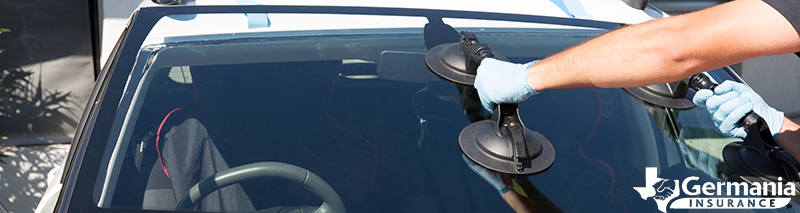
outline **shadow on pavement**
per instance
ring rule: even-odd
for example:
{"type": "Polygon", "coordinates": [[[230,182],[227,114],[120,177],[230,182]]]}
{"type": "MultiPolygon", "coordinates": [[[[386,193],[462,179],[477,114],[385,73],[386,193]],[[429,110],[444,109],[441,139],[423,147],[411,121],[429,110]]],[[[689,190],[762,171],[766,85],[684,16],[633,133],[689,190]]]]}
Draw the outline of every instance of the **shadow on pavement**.
{"type": "Polygon", "coordinates": [[[0,152],[8,156],[2,158],[5,164],[0,163],[0,202],[7,208],[10,213],[14,213],[33,212],[44,193],[47,188],[47,173],[65,159],[69,148],[68,144],[55,144],[57,145],[13,147],[4,147],[0,148],[0,152]]]}

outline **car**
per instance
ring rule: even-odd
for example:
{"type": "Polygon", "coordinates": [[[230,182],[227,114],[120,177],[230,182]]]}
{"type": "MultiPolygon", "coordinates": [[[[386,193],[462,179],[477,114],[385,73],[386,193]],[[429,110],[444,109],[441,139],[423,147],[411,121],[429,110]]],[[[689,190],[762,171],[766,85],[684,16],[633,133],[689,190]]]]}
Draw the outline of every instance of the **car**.
{"type": "MultiPolygon", "coordinates": [[[[459,41],[461,31],[469,31],[513,63],[540,59],[617,28],[668,15],[651,6],[635,9],[618,0],[562,3],[558,1],[442,2],[402,1],[388,3],[300,1],[285,5],[254,1],[247,5],[190,5],[141,8],[134,14],[97,81],[60,177],[55,179],[37,212],[77,212],[204,211],[227,212],[506,212],[513,211],[493,187],[468,167],[458,144],[460,132],[476,117],[463,97],[466,86],[449,82],[431,72],[425,62],[426,52],[435,45],[459,41]]],[[[580,212],[664,212],[657,202],[641,193],[651,179],[651,170],[663,178],[715,182],[740,180],[726,167],[720,150],[729,143],[742,140],[719,133],[705,108],[673,109],[645,102],[623,89],[574,89],[547,91],[519,104],[519,114],[526,127],[542,134],[552,144],[556,156],[550,167],[534,174],[514,175],[514,190],[545,211],[580,212]]],[[[704,72],[714,81],[742,81],[729,67],[704,72]]],[[[677,185],[658,187],[658,192],[674,192],[662,198],[680,194],[677,185]]],[[[767,211],[797,212],[795,201],[788,206],[767,211]]]]}

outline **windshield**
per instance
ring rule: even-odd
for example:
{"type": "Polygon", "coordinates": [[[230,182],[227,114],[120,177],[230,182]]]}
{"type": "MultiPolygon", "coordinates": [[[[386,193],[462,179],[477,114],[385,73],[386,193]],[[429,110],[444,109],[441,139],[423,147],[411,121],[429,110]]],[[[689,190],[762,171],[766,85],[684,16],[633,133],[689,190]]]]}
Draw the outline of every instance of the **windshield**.
{"type": "MultiPolygon", "coordinates": [[[[220,211],[229,212],[268,209],[317,207],[339,202],[350,212],[505,212],[512,211],[494,189],[465,165],[457,140],[460,130],[471,123],[461,96],[464,89],[431,73],[425,65],[425,53],[432,45],[458,41],[458,30],[473,30],[478,38],[511,61],[521,63],[543,58],[609,30],[599,27],[460,18],[433,19],[422,16],[222,13],[160,16],[135,51],[130,67],[120,61],[113,71],[126,79],[109,82],[107,93],[121,97],[102,107],[115,108],[115,114],[107,113],[108,137],[91,138],[105,146],[91,193],[94,205],[101,208],[126,209],[220,211]],[[269,167],[262,176],[248,170],[225,175],[232,177],[246,173],[249,177],[221,186],[199,183],[203,179],[245,166],[269,167]],[[280,171],[308,171],[299,181],[280,171]],[[307,18],[327,20],[317,26],[301,21],[307,18]]],[[[519,104],[520,115],[527,128],[540,132],[553,144],[557,155],[553,165],[542,173],[514,178],[515,189],[533,202],[568,212],[584,212],[599,209],[616,212],[657,211],[653,201],[642,199],[633,187],[643,187],[646,167],[657,167],[662,178],[697,176],[710,181],[730,180],[720,156],[722,145],[738,140],[719,134],[705,109],[673,110],[645,103],[621,89],[575,89],[547,91],[519,104]]],[[[708,72],[716,80],[733,79],[725,69],[708,72]]]]}

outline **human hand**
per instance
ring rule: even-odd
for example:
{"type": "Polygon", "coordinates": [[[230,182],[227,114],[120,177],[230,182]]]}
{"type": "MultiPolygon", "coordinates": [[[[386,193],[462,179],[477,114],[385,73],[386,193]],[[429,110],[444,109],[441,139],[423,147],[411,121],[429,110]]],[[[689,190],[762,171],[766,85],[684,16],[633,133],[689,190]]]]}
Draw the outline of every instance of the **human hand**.
{"type": "Polygon", "coordinates": [[[743,117],[752,110],[766,121],[774,138],[776,138],[782,127],[785,114],[771,107],[756,93],[752,89],[745,85],[734,81],[725,81],[712,91],[705,89],[698,91],[695,95],[693,102],[699,106],[704,107],[708,110],[717,126],[722,132],[735,137],[746,137],[747,133],[737,122],[743,117]]]}
{"type": "Polygon", "coordinates": [[[501,195],[511,190],[512,188],[511,178],[510,175],[498,173],[487,169],[480,166],[475,163],[464,155],[462,155],[463,160],[468,166],[471,170],[477,174],[492,186],[501,195]]]}
{"type": "Polygon", "coordinates": [[[706,89],[702,89],[695,94],[693,102],[699,106],[705,107],[712,117],[712,119],[721,132],[734,137],[744,138],[747,134],[742,126],[737,122],[749,112],[752,111],[753,105],[750,99],[745,97],[741,97],[736,92],[719,95],[715,95],[713,91],[706,89]]]}
{"type": "Polygon", "coordinates": [[[487,58],[483,60],[478,68],[474,86],[477,90],[483,106],[489,112],[493,112],[494,104],[505,103],[516,103],[524,101],[529,97],[538,93],[527,84],[527,69],[534,63],[539,61],[534,61],[524,64],[517,64],[499,60],[492,58],[487,58]]]}

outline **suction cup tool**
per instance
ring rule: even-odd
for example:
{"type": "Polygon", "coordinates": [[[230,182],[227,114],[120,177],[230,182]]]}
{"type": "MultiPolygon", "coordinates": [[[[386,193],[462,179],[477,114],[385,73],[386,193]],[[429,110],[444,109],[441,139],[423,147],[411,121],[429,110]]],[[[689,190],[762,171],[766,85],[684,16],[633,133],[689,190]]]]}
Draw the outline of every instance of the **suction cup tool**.
{"type": "Polygon", "coordinates": [[[761,118],[755,125],[749,126],[749,132],[754,133],[747,136],[743,142],[732,143],[727,145],[723,150],[723,157],[726,163],[733,172],[749,183],[762,182],[786,182],[791,181],[795,182],[800,181],[800,174],[797,169],[798,164],[794,158],[784,150],[771,145],[775,143],[768,129],[765,133],[761,131],[759,126],[766,125],[761,118]]]}
{"type": "MultiPolygon", "coordinates": [[[[540,172],[550,167],[555,159],[555,152],[553,146],[543,135],[538,132],[525,128],[518,115],[517,104],[500,104],[494,111],[491,120],[483,120],[474,122],[462,130],[459,136],[459,145],[466,156],[477,164],[494,171],[510,174],[531,174],[540,172]]],[[[449,81],[472,88],[477,72],[477,67],[484,58],[494,58],[507,61],[505,57],[495,52],[486,44],[479,43],[474,33],[470,31],[462,31],[463,38],[458,43],[447,43],[438,45],[430,49],[426,55],[426,63],[432,72],[449,81]]],[[[467,112],[468,106],[481,106],[479,100],[460,90],[462,94],[462,104],[467,112]]],[[[471,118],[482,117],[482,106],[479,110],[481,116],[467,115],[471,118]]]]}
{"type": "Polygon", "coordinates": [[[503,173],[524,175],[537,173],[545,170],[553,164],[555,157],[555,152],[553,146],[543,135],[538,132],[525,128],[519,118],[516,104],[502,104],[496,108],[491,120],[485,120],[473,123],[462,130],[459,136],[459,144],[464,154],[476,163],[488,169],[503,173]]]}
{"type": "Polygon", "coordinates": [[[778,182],[778,178],[780,177],[784,180],[788,180],[788,175],[781,163],[770,158],[765,150],[756,148],[753,146],[746,146],[740,142],[727,144],[723,150],[723,157],[726,163],[732,171],[746,181],[751,183],[758,182],[778,182]]]}
{"type": "MultiPolygon", "coordinates": [[[[748,134],[743,143],[732,143],[727,145],[723,150],[723,158],[730,169],[744,180],[751,183],[760,182],[784,182],[791,181],[795,182],[800,181],[800,174],[797,169],[798,162],[787,152],[779,147],[772,135],[768,125],[765,120],[751,110],[737,123],[742,126],[748,134]]],[[[701,89],[707,89],[714,90],[718,85],[712,81],[704,74],[700,73],[683,80],[691,88],[697,91],[701,89]]]]}
{"type": "Polygon", "coordinates": [[[636,97],[646,102],[657,105],[677,109],[689,109],[696,106],[693,102],[686,97],[689,91],[688,81],[684,79],[680,81],[663,84],[656,84],[642,87],[630,88],[623,88],[636,97]]]}
{"type": "Polygon", "coordinates": [[[489,45],[479,43],[477,38],[473,32],[469,31],[462,31],[461,34],[465,36],[458,42],[441,44],[433,47],[426,54],[425,61],[430,70],[437,75],[449,81],[460,84],[467,85],[473,85],[477,72],[477,68],[479,64],[484,58],[489,57],[507,61],[505,57],[491,50],[489,45]]]}

